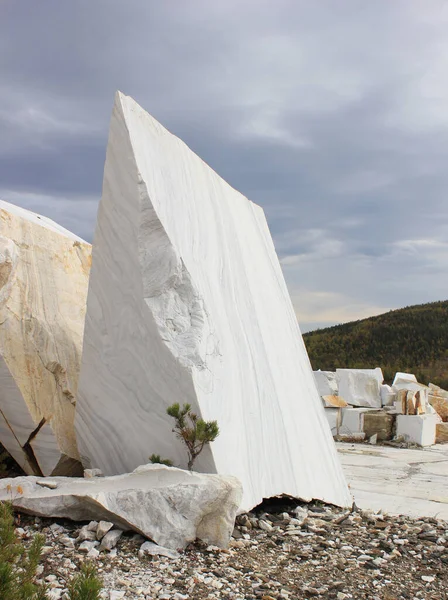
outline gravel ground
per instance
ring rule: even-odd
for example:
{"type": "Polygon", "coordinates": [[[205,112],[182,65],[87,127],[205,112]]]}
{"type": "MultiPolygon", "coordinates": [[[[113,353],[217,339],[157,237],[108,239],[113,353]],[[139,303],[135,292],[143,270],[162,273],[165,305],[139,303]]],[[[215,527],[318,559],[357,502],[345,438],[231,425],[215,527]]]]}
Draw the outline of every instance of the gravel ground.
{"type": "MultiPolygon", "coordinates": [[[[429,518],[390,517],[369,512],[349,512],[319,503],[297,505],[286,500],[266,504],[258,510],[239,517],[229,549],[224,551],[196,543],[174,559],[162,556],[139,558],[139,550],[144,540],[139,536],[128,533],[123,534],[112,552],[101,552],[95,559],[104,584],[103,597],[108,600],[130,599],[167,600],[227,598],[237,600],[308,599],[315,598],[343,600],[353,599],[386,600],[410,599],[443,600],[448,598],[448,523],[429,518]]],[[[39,576],[51,584],[53,599],[65,599],[66,580],[76,572],[86,555],[79,551],[79,543],[75,541],[81,525],[63,521],[56,522],[21,516],[17,532],[27,543],[37,530],[45,534],[47,540],[39,576]]]]}

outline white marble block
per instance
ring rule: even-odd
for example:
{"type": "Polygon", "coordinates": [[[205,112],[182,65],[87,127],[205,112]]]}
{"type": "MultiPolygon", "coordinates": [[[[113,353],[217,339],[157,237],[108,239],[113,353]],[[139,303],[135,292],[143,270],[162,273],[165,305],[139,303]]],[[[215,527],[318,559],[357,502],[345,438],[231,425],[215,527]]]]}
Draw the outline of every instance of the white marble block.
{"type": "Polygon", "coordinates": [[[404,438],[406,442],[414,443],[422,447],[434,445],[436,440],[436,427],[439,421],[436,414],[425,414],[421,415],[398,415],[396,422],[396,434],[397,438],[404,438]]]}
{"type": "Polygon", "coordinates": [[[90,245],[50,220],[0,200],[0,442],[27,473],[50,475],[55,471],[62,474],[71,472],[75,461],[79,459],[74,432],[75,399],[79,374],[91,251],[90,245]]]}
{"type": "Polygon", "coordinates": [[[381,408],[381,398],[380,387],[383,382],[383,375],[380,368],[374,369],[337,369],[336,371],[338,382],[339,395],[350,405],[355,406],[377,408],[381,408]]]}
{"type": "Polygon", "coordinates": [[[415,375],[413,374],[401,372],[397,372],[394,378],[393,384],[391,385],[395,386],[399,384],[417,383],[417,379],[415,375]]]}
{"type": "Polygon", "coordinates": [[[206,420],[217,419],[221,432],[215,443],[205,448],[194,466],[197,471],[236,475],[244,485],[243,509],[250,509],[264,498],[284,493],[303,498],[319,498],[338,505],[349,505],[351,501],[294,312],[262,209],[233,189],[183,143],[163,127],[130,98],[117,93],[111,122],[101,201],[95,233],[76,421],[77,438],[85,467],[100,468],[107,475],[126,472],[147,461],[152,452],[173,460],[175,465],[185,467],[188,460],[183,445],[172,433],[173,421],[165,412],[173,402],[188,403],[206,420]]]}
{"type": "Polygon", "coordinates": [[[397,396],[396,392],[387,384],[380,385],[380,390],[381,402],[382,406],[393,406],[397,396]]]}
{"type": "Polygon", "coordinates": [[[344,435],[356,435],[364,432],[364,415],[368,412],[376,412],[376,409],[372,408],[359,408],[349,407],[342,410],[341,426],[340,424],[339,432],[344,435]]]}

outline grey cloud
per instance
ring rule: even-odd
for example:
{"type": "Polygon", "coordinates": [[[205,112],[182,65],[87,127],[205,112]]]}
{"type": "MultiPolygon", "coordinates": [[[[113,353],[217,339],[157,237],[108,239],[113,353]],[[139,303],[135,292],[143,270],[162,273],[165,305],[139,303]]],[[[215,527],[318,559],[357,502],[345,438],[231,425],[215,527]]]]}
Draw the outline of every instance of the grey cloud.
{"type": "Polygon", "coordinates": [[[232,0],[225,3],[194,0],[174,5],[154,0],[80,0],[71,3],[52,0],[14,2],[5,0],[0,8],[0,196],[51,216],[87,239],[93,236],[95,206],[100,195],[109,116],[116,88],[131,95],[235,187],[264,207],[300,319],[309,322],[334,322],[416,302],[445,298],[444,275],[448,266],[448,255],[443,245],[448,225],[448,208],[446,204],[448,137],[448,85],[443,74],[448,55],[446,3],[436,0],[424,5],[413,0],[360,3],[354,0],[335,2],[232,0]],[[433,246],[414,240],[433,240],[433,246]]]}

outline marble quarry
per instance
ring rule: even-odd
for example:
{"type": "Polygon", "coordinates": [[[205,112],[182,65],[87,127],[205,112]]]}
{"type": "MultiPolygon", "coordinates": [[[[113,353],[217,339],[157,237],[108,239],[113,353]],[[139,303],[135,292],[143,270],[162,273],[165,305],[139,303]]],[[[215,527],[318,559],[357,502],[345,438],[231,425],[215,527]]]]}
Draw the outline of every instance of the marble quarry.
{"type": "Polygon", "coordinates": [[[75,406],[79,374],[91,252],[91,246],[51,220],[0,200],[0,442],[26,473],[40,475],[69,474],[80,467],[74,428],[75,406]]]}
{"type": "Polygon", "coordinates": [[[172,432],[173,423],[165,409],[174,402],[190,403],[196,413],[207,420],[218,420],[221,432],[217,440],[205,448],[195,464],[195,471],[234,475],[242,482],[244,494],[240,510],[252,508],[264,498],[282,494],[308,499],[315,498],[341,506],[351,505],[352,500],[342,472],[282,272],[262,209],[231,187],[185,145],[130,98],[118,93],[112,113],[101,200],[94,241],[75,425],[80,455],[85,468],[100,468],[106,476],[128,472],[147,462],[153,452],[170,459],[179,467],[186,468],[186,452],[172,432]]]}

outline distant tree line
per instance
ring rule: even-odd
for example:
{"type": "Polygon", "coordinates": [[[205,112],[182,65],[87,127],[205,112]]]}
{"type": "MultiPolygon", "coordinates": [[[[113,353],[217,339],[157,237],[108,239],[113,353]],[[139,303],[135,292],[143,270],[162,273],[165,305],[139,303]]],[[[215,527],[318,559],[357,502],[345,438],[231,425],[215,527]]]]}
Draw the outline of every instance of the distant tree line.
{"type": "Polygon", "coordinates": [[[448,390],[448,300],[394,310],[382,315],[314,331],[304,334],[304,339],[313,368],[333,371],[337,368],[366,368],[381,367],[386,381],[390,383],[397,371],[413,372],[421,383],[432,382],[448,390]]]}

